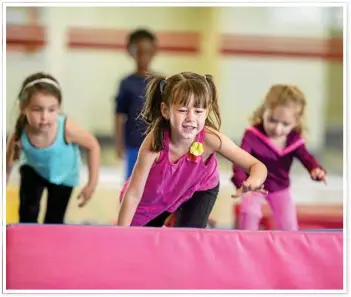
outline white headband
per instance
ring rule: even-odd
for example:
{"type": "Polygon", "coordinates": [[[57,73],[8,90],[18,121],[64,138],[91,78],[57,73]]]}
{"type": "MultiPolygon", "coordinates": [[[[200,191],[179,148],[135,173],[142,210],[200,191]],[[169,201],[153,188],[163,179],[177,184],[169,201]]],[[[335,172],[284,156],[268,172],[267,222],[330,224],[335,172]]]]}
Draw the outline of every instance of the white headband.
{"type": "Polygon", "coordinates": [[[30,87],[38,83],[41,83],[42,82],[50,84],[54,86],[58,89],[60,89],[60,85],[55,81],[51,79],[47,78],[41,78],[30,82],[24,87],[22,91],[23,91],[29,87],[30,87]]]}

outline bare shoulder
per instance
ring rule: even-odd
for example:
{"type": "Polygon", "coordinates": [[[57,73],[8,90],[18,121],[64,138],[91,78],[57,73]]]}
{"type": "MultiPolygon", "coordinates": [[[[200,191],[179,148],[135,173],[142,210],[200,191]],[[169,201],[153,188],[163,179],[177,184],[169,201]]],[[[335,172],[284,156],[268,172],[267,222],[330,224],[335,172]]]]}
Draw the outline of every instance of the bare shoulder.
{"type": "Polygon", "coordinates": [[[72,119],[71,118],[66,116],[64,120],[65,130],[65,131],[68,135],[75,134],[77,132],[87,131],[82,126],[72,119]]]}
{"type": "Polygon", "coordinates": [[[152,151],[152,143],[153,137],[152,133],[149,133],[145,138],[139,150],[139,153],[138,157],[139,161],[140,161],[148,163],[152,163],[157,160],[158,156],[159,156],[159,152],[156,152],[152,151]]]}
{"type": "Polygon", "coordinates": [[[205,129],[205,136],[204,143],[207,151],[208,150],[210,152],[217,152],[221,148],[223,140],[224,134],[223,134],[219,131],[211,127],[206,126],[205,129]]]}
{"type": "Polygon", "coordinates": [[[67,117],[65,120],[65,138],[68,144],[69,143],[75,143],[82,147],[83,147],[90,150],[90,149],[99,148],[99,144],[95,136],[91,134],[91,133],[81,126],[69,118],[67,117]]]}
{"type": "Polygon", "coordinates": [[[74,138],[75,138],[75,134],[79,133],[82,128],[78,125],[75,121],[68,117],[66,117],[65,120],[64,124],[65,130],[65,134],[67,142],[71,142],[73,137],[74,138]]]}

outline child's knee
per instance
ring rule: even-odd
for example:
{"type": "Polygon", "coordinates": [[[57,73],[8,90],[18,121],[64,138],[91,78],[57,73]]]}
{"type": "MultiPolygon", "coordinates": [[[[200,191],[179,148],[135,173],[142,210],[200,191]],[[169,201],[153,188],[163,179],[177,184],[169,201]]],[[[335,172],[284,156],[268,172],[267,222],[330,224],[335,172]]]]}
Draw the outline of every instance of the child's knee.
{"type": "Polygon", "coordinates": [[[248,193],[242,197],[241,208],[241,213],[244,213],[249,215],[259,217],[259,219],[262,215],[262,197],[259,195],[251,195],[251,193],[248,193]]]}
{"type": "Polygon", "coordinates": [[[275,218],[277,229],[287,231],[294,231],[298,230],[298,223],[297,214],[295,206],[292,203],[289,208],[288,205],[287,205],[279,211],[275,211],[275,218]]]}
{"type": "Polygon", "coordinates": [[[258,230],[261,218],[261,216],[256,215],[258,214],[250,213],[241,213],[239,217],[238,224],[238,228],[244,230],[258,230]]]}

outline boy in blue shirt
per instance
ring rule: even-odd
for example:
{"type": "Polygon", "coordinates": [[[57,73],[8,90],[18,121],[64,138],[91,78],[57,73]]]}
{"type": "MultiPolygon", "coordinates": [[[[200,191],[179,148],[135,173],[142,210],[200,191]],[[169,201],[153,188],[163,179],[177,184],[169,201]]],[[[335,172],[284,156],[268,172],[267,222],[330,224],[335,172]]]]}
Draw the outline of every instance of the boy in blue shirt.
{"type": "Polygon", "coordinates": [[[156,52],[157,39],[154,34],[144,29],[140,29],[133,32],[129,35],[127,44],[128,52],[134,60],[136,65],[136,69],[134,73],[126,77],[121,81],[116,99],[115,118],[115,133],[118,158],[125,158],[125,164],[126,170],[124,179],[128,179],[131,174],[136,161],[139,149],[145,137],[144,133],[146,129],[145,123],[138,118],[145,101],[146,77],[152,60],[156,52]]]}

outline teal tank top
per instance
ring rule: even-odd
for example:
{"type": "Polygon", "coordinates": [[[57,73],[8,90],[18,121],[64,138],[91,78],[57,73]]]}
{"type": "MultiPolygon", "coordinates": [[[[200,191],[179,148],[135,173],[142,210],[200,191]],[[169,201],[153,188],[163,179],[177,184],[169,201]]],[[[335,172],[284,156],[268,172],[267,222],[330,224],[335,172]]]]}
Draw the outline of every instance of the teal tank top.
{"type": "Polygon", "coordinates": [[[51,183],[59,185],[71,186],[73,187],[79,184],[79,180],[81,163],[81,157],[78,144],[67,143],[65,139],[65,127],[66,115],[57,115],[57,132],[55,141],[48,147],[42,148],[38,148],[32,145],[29,140],[26,131],[23,131],[20,139],[21,145],[20,165],[27,165],[33,168],[38,174],[51,183]]]}

